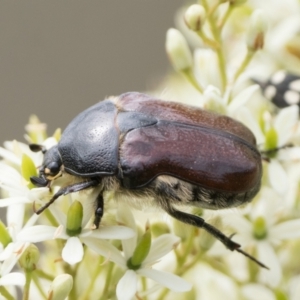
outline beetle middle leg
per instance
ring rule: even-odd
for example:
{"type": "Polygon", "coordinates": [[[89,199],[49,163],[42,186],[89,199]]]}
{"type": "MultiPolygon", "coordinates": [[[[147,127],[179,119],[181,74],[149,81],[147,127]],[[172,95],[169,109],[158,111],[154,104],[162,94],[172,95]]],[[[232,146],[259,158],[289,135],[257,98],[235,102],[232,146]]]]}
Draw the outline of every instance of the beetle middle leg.
{"type": "Polygon", "coordinates": [[[225,245],[226,247],[232,251],[237,251],[241,253],[262,267],[268,269],[265,265],[247,253],[240,249],[241,245],[238,244],[231,240],[232,236],[228,237],[225,235],[219,230],[213,226],[205,222],[205,220],[195,215],[189,214],[175,209],[171,206],[169,205],[166,207],[164,207],[167,213],[176,219],[184,223],[192,225],[204,229],[225,245]]]}
{"type": "Polygon", "coordinates": [[[99,228],[100,223],[104,212],[104,202],[102,192],[97,196],[96,202],[96,206],[95,213],[94,223],[95,229],[99,228]]]}
{"type": "Polygon", "coordinates": [[[37,210],[35,208],[35,203],[33,203],[33,209],[36,214],[40,214],[41,213],[53,203],[54,203],[56,199],[63,195],[66,195],[71,193],[76,192],[92,187],[97,186],[99,183],[99,179],[91,179],[93,180],[78,183],[71,185],[65,187],[60,189],[47,203],[37,210]]]}

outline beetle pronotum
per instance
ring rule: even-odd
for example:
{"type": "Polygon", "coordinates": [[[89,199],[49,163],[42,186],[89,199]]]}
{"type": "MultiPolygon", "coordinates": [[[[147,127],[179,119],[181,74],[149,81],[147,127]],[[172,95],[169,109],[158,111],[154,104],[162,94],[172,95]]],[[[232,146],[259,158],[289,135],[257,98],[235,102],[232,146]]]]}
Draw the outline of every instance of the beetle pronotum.
{"type": "Polygon", "coordinates": [[[178,210],[175,206],[179,204],[197,206],[210,209],[217,209],[233,207],[249,202],[259,192],[262,174],[261,153],[257,150],[255,138],[249,129],[240,123],[226,116],[220,115],[197,108],[173,102],[162,101],[140,93],[131,92],[104,100],[82,112],[67,126],[58,144],[47,151],[40,145],[30,145],[31,151],[44,151],[44,161],[39,170],[39,177],[31,177],[31,182],[37,186],[49,186],[53,180],[66,174],[81,178],[81,182],[63,187],[54,195],[50,201],[35,212],[39,214],[60,196],[98,186],[101,190],[97,198],[94,224],[97,229],[104,213],[103,192],[113,190],[116,198],[129,197],[142,202],[152,201],[173,217],[185,223],[204,229],[221,241],[226,247],[244,254],[262,267],[267,267],[242,250],[239,245],[200,217],[178,210]]]}

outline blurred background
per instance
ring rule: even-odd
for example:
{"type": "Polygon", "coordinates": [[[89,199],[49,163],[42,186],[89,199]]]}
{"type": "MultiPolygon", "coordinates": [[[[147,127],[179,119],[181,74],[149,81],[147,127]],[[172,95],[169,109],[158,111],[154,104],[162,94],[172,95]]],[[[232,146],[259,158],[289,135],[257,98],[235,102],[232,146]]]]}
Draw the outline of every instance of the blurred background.
{"type": "Polygon", "coordinates": [[[59,127],[63,129],[79,112],[107,96],[114,95],[129,91],[145,91],[153,89],[160,84],[170,68],[164,47],[166,30],[174,25],[174,14],[187,1],[181,0],[128,0],[124,1],[98,0],[81,1],[75,0],[53,0],[49,1],[27,0],[25,1],[1,1],[0,10],[0,86],[0,144],[5,140],[17,139],[24,142],[24,126],[28,121],[29,116],[34,113],[44,122],[48,124],[48,134],[52,134],[55,129],[59,127]]]}

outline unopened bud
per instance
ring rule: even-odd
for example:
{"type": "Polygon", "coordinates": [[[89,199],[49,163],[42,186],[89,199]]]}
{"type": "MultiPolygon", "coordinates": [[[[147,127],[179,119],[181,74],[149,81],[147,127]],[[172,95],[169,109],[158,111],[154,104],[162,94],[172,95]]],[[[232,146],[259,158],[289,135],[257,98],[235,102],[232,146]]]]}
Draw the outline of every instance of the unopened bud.
{"type": "Polygon", "coordinates": [[[35,165],[33,161],[27,154],[23,154],[21,164],[21,170],[22,176],[26,181],[27,185],[30,189],[36,187],[31,183],[30,178],[30,177],[35,176],[37,176],[37,170],[35,165]]]}
{"type": "Polygon", "coordinates": [[[36,265],[39,260],[40,256],[40,254],[39,250],[34,244],[30,244],[24,251],[21,256],[19,260],[20,266],[25,270],[30,272],[36,269],[36,265]]]}
{"type": "Polygon", "coordinates": [[[256,51],[263,48],[264,44],[265,34],[267,29],[267,25],[266,21],[265,16],[261,10],[256,10],[252,15],[250,21],[249,29],[247,33],[247,45],[249,50],[252,51],[256,51]]]}
{"type": "Polygon", "coordinates": [[[52,282],[50,290],[48,294],[48,300],[65,300],[68,296],[73,286],[73,279],[71,275],[67,274],[61,274],[56,277],[52,282]]]}
{"type": "Polygon", "coordinates": [[[138,269],[140,267],[142,263],[148,255],[151,247],[151,234],[150,230],[147,230],[141,239],[136,247],[132,256],[128,261],[127,264],[128,268],[134,270],[138,269]]]}
{"type": "Polygon", "coordinates": [[[191,68],[192,66],[192,55],[186,40],[182,34],[176,29],[172,28],[167,31],[166,42],[165,47],[166,45],[166,51],[170,60],[172,65],[176,71],[185,71],[191,68]]]}
{"type": "Polygon", "coordinates": [[[253,234],[256,239],[260,240],[265,239],[267,235],[267,231],[266,222],[264,218],[260,216],[261,217],[257,217],[253,224],[253,234]]]}
{"type": "Polygon", "coordinates": [[[170,229],[168,225],[164,222],[156,222],[151,225],[151,230],[154,237],[157,237],[164,234],[169,233],[170,233],[170,229]]]}
{"type": "Polygon", "coordinates": [[[195,5],[191,5],[186,11],[184,15],[184,20],[189,29],[193,30],[194,31],[200,31],[203,25],[206,15],[206,14],[205,10],[203,6],[198,4],[193,4],[195,5]]]}
{"type": "MultiPolygon", "coordinates": [[[[265,149],[267,150],[271,150],[276,148],[278,144],[278,136],[277,132],[274,127],[271,127],[265,134],[265,149]]],[[[276,155],[276,151],[275,150],[274,155],[276,155]]]]}
{"type": "Polygon", "coordinates": [[[83,210],[82,204],[78,201],[74,201],[70,207],[69,208],[67,215],[67,220],[66,231],[69,236],[75,236],[81,233],[82,228],[83,210]]]}

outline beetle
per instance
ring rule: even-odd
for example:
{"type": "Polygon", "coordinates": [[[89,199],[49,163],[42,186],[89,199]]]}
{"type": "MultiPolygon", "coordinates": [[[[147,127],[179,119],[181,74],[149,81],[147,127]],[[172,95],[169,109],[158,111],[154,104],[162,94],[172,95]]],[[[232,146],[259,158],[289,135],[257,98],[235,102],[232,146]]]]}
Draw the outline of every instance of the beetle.
{"type": "Polygon", "coordinates": [[[268,80],[264,82],[254,79],[253,80],[254,82],[259,84],[262,90],[264,96],[278,107],[283,108],[295,104],[300,105],[300,76],[283,70],[279,70],[272,75],[268,80]]]}
{"type": "Polygon", "coordinates": [[[129,92],[116,97],[111,97],[96,104],[80,113],[67,127],[57,145],[47,150],[42,146],[34,144],[30,145],[31,151],[43,151],[44,155],[43,163],[39,170],[39,177],[31,176],[31,182],[37,186],[48,186],[60,176],[69,175],[74,176],[78,182],[61,188],[48,203],[35,211],[38,215],[60,196],[90,188],[99,187],[100,191],[96,201],[94,225],[98,228],[104,212],[103,193],[113,189],[116,200],[123,197],[143,204],[150,201],[176,219],[180,221],[206,230],[231,250],[235,250],[245,255],[263,267],[267,267],[242,250],[239,245],[200,217],[178,210],[177,205],[188,205],[211,209],[219,209],[233,207],[250,202],[260,189],[262,173],[261,155],[256,146],[255,137],[247,127],[229,117],[179,103],[163,101],[141,93],[129,92]]]}

